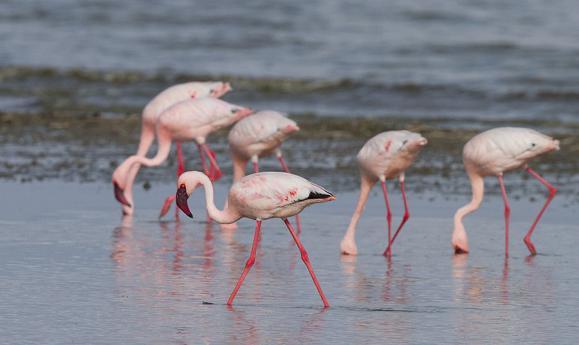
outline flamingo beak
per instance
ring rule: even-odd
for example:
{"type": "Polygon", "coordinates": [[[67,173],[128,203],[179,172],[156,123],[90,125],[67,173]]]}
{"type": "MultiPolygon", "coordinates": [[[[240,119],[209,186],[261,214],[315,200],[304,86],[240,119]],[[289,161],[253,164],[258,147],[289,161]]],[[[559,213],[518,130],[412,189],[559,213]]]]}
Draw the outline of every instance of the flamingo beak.
{"type": "Polygon", "coordinates": [[[188,217],[193,218],[193,216],[188,206],[187,199],[188,201],[189,196],[187,193],[186,187],[183,183],[179,188],[176,193],[176,203],[179,208],[184,213],[188,216],[188,217]]]}
{"type": "Polygon", "coordinates": [[[116,181],[113,181],[114,191],[114,195],[116,200],[120,203],[126,206],[131,207],[132,207],[130,203],[127,200],[124,195],[124,191],[119,185],[116,181]]]}

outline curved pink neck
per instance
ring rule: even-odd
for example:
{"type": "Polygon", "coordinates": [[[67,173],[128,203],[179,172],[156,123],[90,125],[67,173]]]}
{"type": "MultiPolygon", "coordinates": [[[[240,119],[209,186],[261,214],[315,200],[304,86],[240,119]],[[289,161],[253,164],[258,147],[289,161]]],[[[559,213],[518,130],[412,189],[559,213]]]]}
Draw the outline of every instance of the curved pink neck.
{"type": "Polygon", "coordinates": [[[214,200],[214,193],[213,184],[205,174],[196,171],[191,180],[185,182],[193,185],[194,186],[200,183],[203,185],[205,193],[206,205],[207,210],[210,217],[217,222],[223,224],[228,224],[233,223],[240,219],[241,215],[228,203],[223,210],[219,210],[215,205],[214,200]]]}
{"type": "Polygon", "coordinates": [[[247,164],[248,160],[242,158],[237,156],[236,154],[232,152],[233,172],[233,182],[237,182],[238,181],[243,177],[245,176],[245,171],[247,164]]]}
{"type": "Polygon", "coordinates": [[[454,218],[454,229],[453,238],[459,235],[463,235],[466,240],[466,234],[462,220],[467,215],[479,208],[484,196],[484,181],[482,176],[476,173],[467,167],[467,171],[471,183],[472,193],[472,198],[470,202],[461,208],[456,211],[454,218]]]}

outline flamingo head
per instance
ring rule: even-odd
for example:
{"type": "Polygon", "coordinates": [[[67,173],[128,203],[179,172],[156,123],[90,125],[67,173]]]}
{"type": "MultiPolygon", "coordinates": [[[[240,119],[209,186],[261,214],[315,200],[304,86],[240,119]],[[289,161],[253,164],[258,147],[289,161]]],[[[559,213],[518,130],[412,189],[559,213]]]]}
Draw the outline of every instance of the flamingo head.
{"type": "Polygon", "coordinates": [[[560,141],[536,131],[532,130],[526,131],[524,136],[520,136],[516,141],[517,149],[522,152],[519,156],[520,159],[527,160],[538,156],[542,154],[554,151],[558,151],[560,148],[560,141]]]}
{"type": "Polygon", "coordinates": [[[114,170],[112,177],[112,181],[114,190],[114,195],[116,200],[123,205],[128,206],[126,207],[131,207],[131,205],[128,201],[124,194],[124,191],[126,187],[126,178],[128,171],[128,165],[126,161],[114,170]]]}
{"type": "Polygon", "coordinates": [[[176,196],[175,200],[177,205],[181,211],[187,215],[188,217],[193,218],[192,212],[190,210],[188,204],[188,199],[192,193],[201,182],[202,178],[203,179],[209,180],[206,175],[200,172],[194,171],[190,171],[182,174],[178,177],[176,196]]]}
{"type": "Polygon", "coordinates": [[[219,98],[228,92],[232,90],[230,83],[226,82],[219,82],[214,86],[212,87],[210,93],[210,97],[219,98]]]}
{"type": "Polygon", "coordinates": [[[405,151],[409,153],[415,154],[422,150],[424,146],[428,143],[427,139],[417,133],[409,132],[401,141],[400,151],[405,151]]]}

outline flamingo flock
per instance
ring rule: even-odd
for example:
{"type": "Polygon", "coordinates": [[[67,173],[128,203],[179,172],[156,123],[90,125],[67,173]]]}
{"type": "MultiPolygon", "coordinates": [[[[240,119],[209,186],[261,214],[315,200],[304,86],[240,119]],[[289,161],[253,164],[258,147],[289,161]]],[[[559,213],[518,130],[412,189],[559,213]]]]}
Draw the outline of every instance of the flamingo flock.
{"type": "MultiPolygon", "coordinates": [[[[261,236],[262,221],[278,217],[283,221],[298,249],[324,306],[329,308],[329,303],[315,274],[307,252],[299,238],[301,227],[299,213],[308,206],[335,200],[335,195],[322,187],[290,172],[281,150],[282,143],[300,130],[296,122],[279,112],[270,110],[254,112],[252,108],[231,104],[218,98],[233,90],[228,82],[190,82],[169,87],[151,100],[143,110],[141,138],[136,154],[129,157],[114,170],[112,180],[115,199],[121,204],[123,215],[133,215],[135,208],[132,187],[141,166],[152,167],[161,165],[169,157],[172,141],[177,143],[177,191],[165,199],[159,217],[166,215],[173,203],[189,217],[193,217],[186,200],[199,185],[204,188],[207,213],[212,220],[231,230],[236,229],[235,222],[242,218],[254,219],[256,223],[251,251],[242,273],[227,302],[231,306],[256,259],[256,252],[261,236]],[[213,183],[223,175],[214,152],[207,144],[209,134],[232,125],[228,138],[233,169],[233,182],[222,211],[215,206],[213,183]],[[195,141],[201,162],[201,171],[185,171],[185,162],[181,143],[195,141]],[[283,172],[260,172],[259,159],[275,154],[283,172]],[[147,158],[147,152],[155,139],[158,145],[157,152],[152,158],[147,158]],[[247,163],[251,161],[253,173],[246,176],[247,163]],[[288,218],[296,216],[297,233],[288,218]]],[[[510,206],[503,178],[504,173],[521,168],[546,187],[549,193],[544,205],[537,215],[523,240],[532,256],[538,253],[530,238],[556,193],[556,188],[528,165],[534,158],[559,149],[559,141],[535,130],[526,128],[503,127],[488,130],[475,136],[466,143],[463,150],[463,162],[472,187],[472,200],[455,212],[451,242],[455,255],[469,253],[467,236],[463,222],[464,217],[480,207],[484,194],[484,177],[495,176],[498,180],[504,205],[505,233],[505,257],[509,255],[510,206]]],[[[356,230],[373,185],[380,181],[386,209],[387,242],[383,255],[390,259],[394,242],[410,218],[409,204],[405,189],[405,174],[429,141],[421,135],[404,129],[376,134],[363,145],[357,156],[360,174],[360,194],[348,227],[340,244],[341,255],[358,255],[358,250],[355,239],[356,230]],[[387,185],[388,180],[397,180],[401,193],[404,213],[397,227],[392,226],[393,215],[387,185]]]]}

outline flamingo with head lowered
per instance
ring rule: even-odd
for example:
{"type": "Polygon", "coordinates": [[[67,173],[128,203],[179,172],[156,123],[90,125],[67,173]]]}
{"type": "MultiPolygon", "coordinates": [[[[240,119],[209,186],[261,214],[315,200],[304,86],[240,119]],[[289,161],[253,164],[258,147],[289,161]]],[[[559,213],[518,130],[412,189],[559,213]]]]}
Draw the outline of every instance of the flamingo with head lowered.
{"type": "MultiPolygon", "coordinates": [[[[155,137],[155,127],[160,114],[169,107],[175,104],[188,99],[210,97],[219,98],[232,89],[228,82],[211,82],[190,82],[174,85],[161,92],[152,99],[145,107],[142,114],[142,125],[140,141],[136,155],[145,157],[155,137]]],[[[178,160],[177,177],[184,171],[184,165],[180,143],[177,141],[177,156],[178,160]]],[[[132,203],[132,182],[129,182],[124,191],[124,197],[132,203]]],[[[136,164],[131,169],[128,179],[133,182],[140,166],[136,164]]],[[[123,204],[123,213],[128,215],[133,213],[133,208],[123,204]]]]}
{"type": "MultiPolygon", "coordinates": [[[[235,182],[242,178],[245,174],[247,163],[251,160],[253,164],[253,169],[254,173],[259,172],[259,158],[270,155],[274,153],[279,161],[283,171],[289,173],[289,169],[283,157],[281,149],[281,145],[290,135],[300,130],[295,121],[288,118],[281,113],[274,111],[260,111],[245,118],[237,122],[232,128],[229,133],[228,138],[233,164],[233,181],[235,182]]],[[[299,215],[295,215],[299,234],[301,231],[301,225],[299,221],[299,215]]],[[[228,228],[235,228],[235,224],[230,224],[228,228]]]]}
{"type": "Polygon", "coordinates": [[[531,236],[541,217],[555,195],[556,190],[550,183],[528,166],[529,162],[536,157],[549,152],[559,150],[559,141],[534,130],[525,128],[503,127],[489,130],[475,136],[466,143],[463,150],[463,160],[472,188],[472,201],[456,211],[454,218],[454,228],[452,236],[452,244],[456,254],[468,253],[469,249],[466,232],[462,221],[465,216],[479,208],[484,196],[484,176],[497,176],[499,183],[504,204],[505,230],[505,255],[508,256],[509,244],[510,206],[503,179],[504,173],[516,169],[523,168],[549,190],[549,194],[545,203],[524,238],[524,242],[532,255],[536,255],[536,249],[531,240],[531,236]]]}
{"type": "Polygon", "coordinates": [[[302,260],[306,266],[325,307],[330,307],[328,302],[317,279],[310,262],[308,254],[287,218],[298,214],[306,207],[313,204],[335,200],[335,196],[323,188],[299,176],[283,172],[265,172],[248,175],[235,182],[229,191],[227,204],[223,210],[218,210],[214,203],[213,186],[207,175],[194,171],[184,173],[178,178],[176,197],[176,202],[179,208],[190,217],[192,217],[187,201],[192,192],[199,184],[203,185],[205,192],[206,206],[209,216],[218,223],[227,224],[235,222],[243,217],[257,220],[250,256],[236,285],[227,302],[228,306],[232,304],[245,278],[255,261],[256,252],[259,241],[262,221],[271,218],[282,218],[301,253],[302,260]]]}
{"type": "MultiPolygon", "coordinates": [[[[207,154],[210,164],[210,168],[205,170],[214,181],[222,175],[217,163],[215,153],[209,149],[206,143],[206,137],[212,132],[228,126],[253,112],[251,109],[231,104],[215,98],[202,98],[183,101],[172,106],[165,110],[159,117],[156,130],[158,143],[158,152],[152,159],[136,155],[128,158],[114,171],[112,178],[116,199],[122,204],[129,207],[133,207],[133,201],[126,198],[123,191],[134,182],[134,177],[130,174],[132,167],[143,165],[150,167],[162,164],[168,157],[172,141],[182,142],[187,141],[196,141],[204,165],[204,158],[207,154]]],[[[174,196],[170,196],[165,202],[161,211],[161,216],[165,214],[174,200],[174,196]]]]}
{"type": "Polygon", "coordinates": [[[360,196],[350,223],[340,245],[342,254],[357,255],[357,248],[355,240],[356,227],[366,204],[371,188],[379,180],[382,186],[387,212],[386,216],[388,231],[388,243],[384,256],[391,256],[391,246],[410,216],[405,191],[405,171],[413,162],[418,154],[427,143],[426,139],[419,134],[404,130],[398,131],[389,131],[381,133],[368,140],[357,155],[357,159],[360,167],[361,179],[360,196]],[[392,214],[386,184],[386,179],[398,178],[400,185],[405,211],[403,218],[392,238],[391,231],[392,214]]]}

